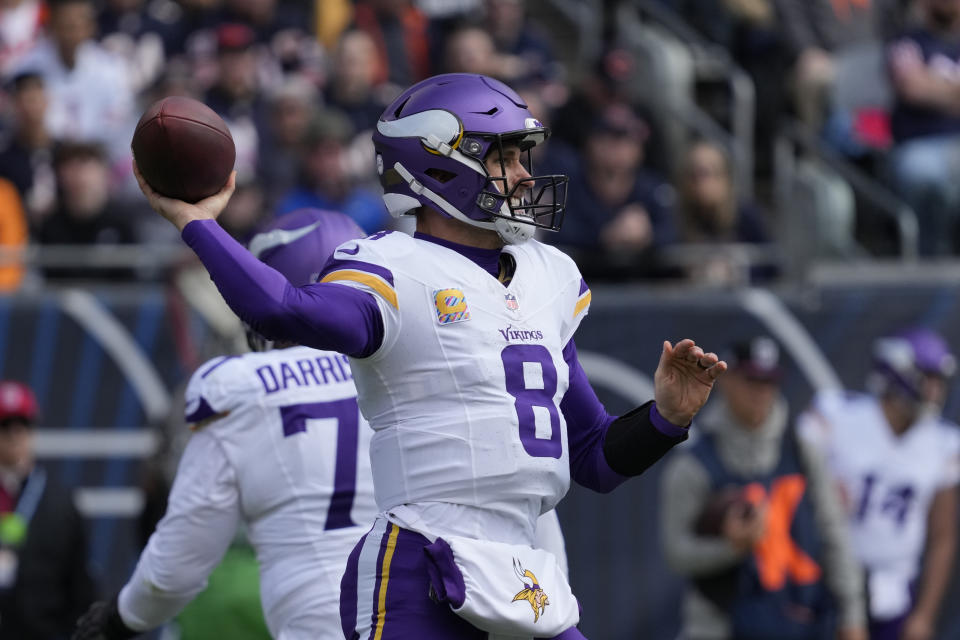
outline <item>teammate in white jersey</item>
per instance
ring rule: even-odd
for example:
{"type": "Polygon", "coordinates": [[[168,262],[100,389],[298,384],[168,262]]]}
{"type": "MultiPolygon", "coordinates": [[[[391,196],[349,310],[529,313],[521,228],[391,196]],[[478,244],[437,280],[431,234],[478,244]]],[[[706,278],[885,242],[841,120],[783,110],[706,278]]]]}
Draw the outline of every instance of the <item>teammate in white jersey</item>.
{"type": "MultiPolygon", "coordinates": [[[[345,355],[285,344],[271,345],[252,333],[249,342],[259,352],[213,359],[196,370],[186,389],[186,421],[194,431],[183,453],[165,515],[151,537],[130,580],[112,603],[98,605],[82,621],[75,638],[127,638],[158,626],[174,616],[206,586],[206,578],[219,563],[241,524],[256,551],[260,570],[261,603],[271,635],[286,640],[342,640],[339,622],[339,587],[348,554],[376,517],[368,451],[371,431],[359,412],[353,376],[345,355]]],[[[364,237],[359,227],[341,213],[305,209],[277,219],[271,230],[252,238],[250,250],[298,285],[311,281],[335,247],[345,240],[364,237]]]]}
{"type": "Polygon", "coordinates": [[[928,329],[913,328],[878,340],[875,345],[875,364],[870,383],[872,394],[821,392],[814,399],[812,408],[799,419],[800,434],[822,448],[838,483],[847,512],[854,550],[866,570],[871,640],[925,640],[932,637],[937,613],[950,579],[957,533],[957,506],[960,477],[960,428],[940,417],[948,377],[954,373],[956,360],[941,337],[928,329]]]}
{"type": "MultiPolygon", "coordinates": [[[[534,522],[566,493],[570,480],[604,492],[645,469],[687,436],[687,427],[727,365],[688,340],[665,342],[655,377],[655,400],[619,417],[609,415],[599,403],[577,359],[573,334],[589,308],[591,294],[573,262],[560,252],[531,239],[535,228],[558,229],[564,211],[566,176],[533,176],[529,150],[550,134],[513,90],[496,80],[474,74],[448,74],[427,79],[409,88],[386,109],[373,136],[385,203],[393,216],[416,215],[417,232],[413,238],[387,231],[341,245],[315,285],[297,288],[250,256],[214,222],[233,190],[233,180],[218,194],[194,205],[158,196],[141,178],[141,187],[154,209],[178,227],[236,313],[263,335],[349,354],[362,410],[375,432],[370,448],[380,517],[352,554],[342,586],[341,621],[347,638],[480,639],[496,626],[460,618],[459,600],[424,554],[433,539],[446,537],[529,547],[534,541],[534,522]]],[[[545,608],[552,585],[539,585],[529,569],[504,576],[505,588],[486,599],[505,614],[529,601],[535,622],[571,614],[545,608]]],[[[558,638],[582,638],[573,621],[558,638]]]]}

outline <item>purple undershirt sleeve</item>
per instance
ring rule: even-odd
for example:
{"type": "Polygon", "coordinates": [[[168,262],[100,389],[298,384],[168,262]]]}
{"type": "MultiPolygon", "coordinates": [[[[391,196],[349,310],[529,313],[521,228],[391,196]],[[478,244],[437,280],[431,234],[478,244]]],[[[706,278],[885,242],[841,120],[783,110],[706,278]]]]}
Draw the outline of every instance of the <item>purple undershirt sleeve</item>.
{"type": "Polygon", "coordinates": [[[268,339],[287,341],[319,349],[331,350],[355,357],[366,357],[376,351],[382,342],[384,330],[379,308],[373,294],[336,283],[319,283],[298,288],[291,285],[280,273],[258,260],[213,220],[199,220],[188,223],[182,233],[183,240],[200,258],[218,289],[232,310],[253,329],[268,339]]]}
{"type": "Polygon", "coordinates": [[[563,354],[569,368],[570,385],[560,405],[567,424],[571,476],[578,484],[602,493],[607,493],[625,481],[628,477],[615,472],[607,463],[603,450],[603,445],[607,430],[616,417],[608,414],[593,390],[577,358],[575,342],[571,339],[564,349],[563,354]]]}
{"type": "Polygon", "coordinates": [[[686,438],[689,431],[689,425],[685,427],[675,425],[662,416],[657,409],[655,401],[651,406],[650,413],[650,420],[657,430],[663,434],[672,438],[686,438]]]}

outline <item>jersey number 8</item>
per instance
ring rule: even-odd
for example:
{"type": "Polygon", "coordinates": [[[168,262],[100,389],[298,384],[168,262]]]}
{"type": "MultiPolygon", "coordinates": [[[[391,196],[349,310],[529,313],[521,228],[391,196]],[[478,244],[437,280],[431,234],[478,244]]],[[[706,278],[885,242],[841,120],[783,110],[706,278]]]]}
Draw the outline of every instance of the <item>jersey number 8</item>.
{"type": "Polygon", "coordinates": [[[557,372],[549,351],[543,345],[509,345],[500,352],[505,374],[506,390],[515,400],[515,407],[518,418],[520,440],[525,450],[530,456],[560,458],[562,450],[559,410],[554,400],[557,389],[557,372]],[[550,438],[538,438],[536,432],[538,411],[544,419],[544,411],[549,416],[550,438]]]}

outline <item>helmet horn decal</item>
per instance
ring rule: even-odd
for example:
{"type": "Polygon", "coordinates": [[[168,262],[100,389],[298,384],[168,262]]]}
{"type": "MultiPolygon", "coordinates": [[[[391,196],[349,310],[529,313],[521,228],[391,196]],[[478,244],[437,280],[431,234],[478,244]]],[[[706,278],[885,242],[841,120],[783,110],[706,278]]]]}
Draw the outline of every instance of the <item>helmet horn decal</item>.
{"type": "Polygon", "coordinates": [[[435,109],[417,113],[395,120],[390,121],[378,120],[377,127],[380,134],[392,138],[404,138],[417,137],[421,139],[428,151],[438,152],[444,155],[450,155],[450,151],[456,147],[463,135],[463,128],[461,122],[453,113],[440,109],[435,109]]]}

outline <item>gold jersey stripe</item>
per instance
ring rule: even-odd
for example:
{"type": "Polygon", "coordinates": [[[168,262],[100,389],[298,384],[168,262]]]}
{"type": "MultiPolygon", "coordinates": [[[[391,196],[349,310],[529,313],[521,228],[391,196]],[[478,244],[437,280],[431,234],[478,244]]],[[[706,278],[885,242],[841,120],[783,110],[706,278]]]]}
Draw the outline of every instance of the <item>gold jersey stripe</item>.
{"type": "Polygon", "coordinates": [[[361,271],[351,270],[339,270],[330,273],[323,277],[320,282],[331,282],[345,280],[357,282],[366,285],[375,291],[394,307],[398,309],[398,301],[396,291],[388,284],[379,278],[370,274],[361,271]]]}
{"type": "Polygon", "coordinates": [[[575,317],[583,311],[590,304],[591,300],[591,293],[589,289],[578,301],[575,307],[573,315],[575,317]]]}

